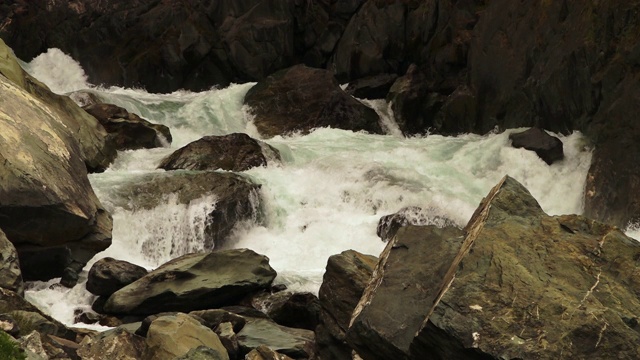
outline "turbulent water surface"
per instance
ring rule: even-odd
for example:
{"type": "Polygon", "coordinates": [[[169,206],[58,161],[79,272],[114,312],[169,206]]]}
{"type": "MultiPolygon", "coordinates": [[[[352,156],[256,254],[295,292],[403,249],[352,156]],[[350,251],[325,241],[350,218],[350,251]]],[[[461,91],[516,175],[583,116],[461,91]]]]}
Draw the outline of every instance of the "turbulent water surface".
{"type": "MultiPolygon", "coordinates": [[[[261,207],[265,213],[264,221],[236,229],[233,240],[236,247],[246,247],[268,256],[279,275],[277,280],[296,290],[317,292],[328,256],[350,249],[378,256],[384,245],[376,236],[376,226],[380,217],[408,206],[421,206],[432,220],[446,218],[461,226],[466,223],[482,198],[506,173],[523,183],[549,214],[581,213],[584,183],[592,155],[580,133],[560,137],[564,144],[565,160],[548,166],[532,152],[510,147],[507,132],[482,136],[469,134],[456,137],[428,136],[403,139],[392,121],[386,102],[367,102],[383,116],[389,135],[373,135],[333,129],[319,129],[307,135],[294,135],[264,140],[280,151],[283,161],[244,172],[262,186],[261,207]]],[[[181,206],[169,196],[166,203],[153,209],[131,212],[116,206],[114,187],[127,182],[135,182],[143,174],[154,171],[161,159],[176,149],[203,136],[244,132],[259,138],[251,122],[250,111],[241,105],[244,95],[254,84],[232,85],[227,88],[195,93],[150,94],[142,90],[115,88],[105,89],[88,85],[83,71],[73,60],[59,51],[51,50],[23,66],[59,94],[86,88],[107,103],[114,103],[151,121],[170,126],[174,143],[166,148],[120,152],[117,161],[104,173],[91,175],[90,180],[97,194],[114,218],[113,245],[87,265],[86,270],[99,258],[109,256],[153,268],[170,259],[170,248],[178,248],[180,253],[201,250],[206,215],[215,205],[211,196],[181,206]],[[51,72],[57,68],[65,68],[64,72],[51,72]]],[[[72,289],[51,288],[49,283],[32,283],[27,294],[31,300],[63,322],[72,324],[74,308],[88,309],[93,298],[81,283],[72,289]]]]}

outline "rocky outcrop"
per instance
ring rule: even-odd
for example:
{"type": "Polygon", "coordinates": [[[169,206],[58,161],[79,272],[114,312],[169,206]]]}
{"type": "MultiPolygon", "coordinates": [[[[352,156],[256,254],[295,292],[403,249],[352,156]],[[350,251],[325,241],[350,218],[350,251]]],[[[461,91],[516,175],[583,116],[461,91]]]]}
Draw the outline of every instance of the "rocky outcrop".
{"type": "MultiPolygon", "coordinates": [[[[259,222],[261,217],[259,210],[259,193],[260,185],[255,184],[245,177],[233,173],[172,171],[164,173],[155,173],[144,175],[136,182],[114,187],[114,205],[130,210],[145,209],[151,209],[163,203],[168,195],[175,197],[180,204],[188,204],[209,195],[213,197],[211,201],[214,206],[208,216],[208,221],[205,230],[206,235],[204,249],[224,248],[226,242],[237,225],[246,221],[259,222]]],[[[180,255],[185,253],[176,254],[172,251],[172,255],[180,255]]]]}
{"type": "Polygon", "coordinates": [[[276,272],[269,266],[267,258],[248,249],[236,249],[202,253],[188,254],[170,261],[138,280],[111,295],[104,306],[104,312],[119,314],[135,314],[144,315],[167,311],[188,311],[219,307],[232,304],[244,296],[268,287],[276,276],[276,272]]]}
{"type": "Polygon", "coordinates": [[[129,112],[124,108],[111,104],[100,103],[86,106],[83,109],[98,120],[108,133],[110,138],[117,150],[132,150],[167,146],[172,142],[172,137],[169,128],[164,125],[151,123],[137,115],[129,112]]]}
{"type": "Polygon", "coordinates": [[[319,290],[319,298],[322,309],[320,315],[320,323],[315,331],[319,355],[324,359],[352,359],[352,348],[346,344],[346,333],[348,329],[352,313],[359,301],[377,263],[376,257],[359,253],[353,250],[348,250],[339,254],[331,256],[328,260],[322,284],[319,290]]]}
{"type": "Polygon", "coordinates": [[[556,161],[562,160],[564,157],[562,141],[556,137],[550,135],[543,130],[538,128],[531,128],[531,129],[518,133],[510,133],[509,138],[512,142],[512,146],[516,148],[523,148],[527,150],[533,151],[543,160],[550,165],[556,161]]]}
{"type": "Polygon", "coordinates": [[[88,180],[84,159],[76,134],[71,132],[74,124],[65,122],[57,112],[4,77],[0,75],[0,91],[3,103],[0,113],[0,158],[4,164],[0,171],[3,181],[0,187],[0,196],[3,200],[0,209],[0,226],[19,252],[24,280],[44,280],[61,276],[65,268],[72,266],[79,269],[92,257],[109,246],[111,242],[111,217],[103,208],[94,193],[88,180]],[[59,257],[44,255],[51,267],[46,269],[40,264],[32,266],[29,257],[41,254],[51,254],[50,249],[65,254],[59,257]]]}
{"type": "Polygon", "coordinates": [[[116,328],[111,330],[105,331],[92,336],[87,336],[80,342],[77,354],[84,360],[116,359],[127,360],[136,360],[141,359],[146,345],[144,338],[136,335],[122,328],[116,328]]]}
{"type": "Polygon", "coordinates": [[[485,198],[466,226],[464,240],[456,230],[412,226],[401,228],[382,254],[371,281],[353,314],[348,341],[364,359],[396,358],[401,359],[447,358],[476,359],[494,358],[555,359],[560,357],[606,359],[611,357],[634,358],[640,354],[636,345],[640,336],[635,328],[640,305],[637,296],[640,290],[640,282],[633,275],[640,252],[640,244],[613,227],[575,215],[553,217],[546,215],[526,189],[512,178],[505,177],[485,198]]]}
{"type": "Polygon", "coordinates": [[[13,291],[22,296],[24,295],[24,285],[20,269],[20,265],[17,252],[14,246],[6,237],[4,233],[0,229],[0,287],[13,291]]]}
{"type": "Polygon", "coordinates": [[[131,263],[107,257],[99,260],[93,264],[87,276],[86,289],[93,294],[101,296],[109,296],[118,290],[128,285],[144,276],[148,273],[146,269],[131,263]]]}
{"type": "Polygon", "coordinates": [[[314,69],[299,65],[278,72],[271,75],[251,88],[245,96],[244,103],[250,107],[254,115],[254,123],[261,135],[268,137],[296,132],[307,133],[315,128],[324,127],[330,127],[356,131],[362,130],[373,133],[382,133],[378,116],[373,109],[367,107],[344,92],[339,86],[332,74],[328,70],[314,69]]]}
{"type": "Polygon", "coordinates": [[[247,170],[254,167],[267,166],[268,162],[279,161],[280,157],[278,150],[263,142],[254,139],[243,133],[234,133],[229,135],[217,136],[206,136],[177,150],[169,156],[162,160],[158,168],[169,170],[183,169],[188,170],[215,170],[219,169],[238,172],[247,170]]]}
{"type": "Polygon", "coordinates": [[[185,314],[179,313],[172,316],[162,316],[152,322],[148,330],[146,341],[147,346],[141,359],[150,360],[172,360],[185,355],[192,349],[198,348],[200,346],[205,346],[214,351],[216,355],[215,359],[224,360],[229,360],[229,357],[225,349],[222,345],[217,335],[210,329],[203,326],[191,317],[185,314]]]}

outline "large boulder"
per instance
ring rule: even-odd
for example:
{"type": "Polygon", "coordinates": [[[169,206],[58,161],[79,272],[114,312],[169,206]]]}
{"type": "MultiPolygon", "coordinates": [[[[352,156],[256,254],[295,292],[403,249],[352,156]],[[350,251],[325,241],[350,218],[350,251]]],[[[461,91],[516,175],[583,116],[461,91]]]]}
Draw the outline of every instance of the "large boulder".
{"type": "Polygon", "coordinates": [[[243,133],[234,133],[229,135],[215,136],[206,136],[177,150],[169,156],[163,159],[158,168],[169,170],[183,169],[188,170],[213,170],[244,171],[254,167],[265,166],[272,161],[281,159],[278,150],[263,142],[254,139],[243,133]]]}
{"type": "Polygon", "coordinates": [[[5,234],[0,229],[0,287],[13,291],[22,296],[24,295],[24,285],[20,269],[20,265],[17,252],[13,244],[7,239],[5,234]]]}
{"type": "MultiPolygon", "coordinates": [[[[212,196],[211,203],[211,208],[205,230],[206,237],[203,245],[204,249],[223,248],[235,227],[242,222],[251,221],[260,221],[261,215],[259,211],[259,193],[260,185],[255,184],[247,178],[237,174],[208,171],[201,172],[181,171],[169,171],[171,172],[145,174],[137,181],[113,187],[113,205],[134,211],[141,209],[151,209],[165,202],[166,197],[170,196],[175,197],[178,203],[187,204],[207,196],[212,196]]],[[[179,244],[174,244],[171,255],[181,255],[186,252],[174,252],[181,249],[179,244]]]]}
{"type": "Polygon", "coordinates": [[[319,298],[321,306],[320,323],[315,331],[319,355],[323,358],[332,359],[343,359],[347,360],[352,358],[352,348],[346,344],[346,333],[349,327],[352,313],[359,301],[370,279],[378,260],[375,256],[361,254],[353,250],[347,250],[339,254],[329,257],[321,286],[319,290],[319,298]]]}
{"type": "Polygon", "coordinates": [[[104,311],[109,313],[146,315],[166,311],[188,311],[219,307],[232,304],[244,296],[269,287],[277,273],[268,265],[268,258],[247,249],[235,249],[211,252],[188,254],[170,261],[138,280],[111,295],[104,306],[104,311]]]}
{"type": "Polygon", "coordinates": [[[110,138],[117,150],[133,150],[145,148],[151,148],[167,146],[172,140],[172,136],[168,127],[160,124],[154,124],[123,108],[112,104],[99,103],[86,106],[83,109],[97,119],[109,134],[110,138]]]}
{"type": "Polygon", "coordinates": [[[254,116],[254,123],[261,135],[268,137],[296,132],[306,133],[315,128],[322,127],[331,127],[356,131],[364,130],[373,133],[382,133],[379,118],[375,111],[354,99],[343,91],[331,73],[327,70],[309,68],[300,64],[277,72],[269,76],[249,90],[245,96],[244,103],[251,107],[254,116]]]}
{"type": "Polygon", "coordinates": [[[382,255],[371,282],[354,313],[347,338],[364,359],[396,358],[400,359],[449,358],[472,359],[500,358],[543,359],[572,358],[607,359],[614,358],[635,358],[640,356],[638,323],[640,282],[635,274],[640,253],[640,243],[627,237],[616,228],[575,215],[551,217],[545,214],[536,201],[521,184],[507,176],[491,190],[466,226],[464,241],[454,234],[437,236],[437,228],[407,227],[400,229],[382,255]],[[407,271],[410,257],[416,259],[415,269],[407,271]],[[430,241],[409,241],[414,237],[430,241]]]}
{"type": "Polygon", "coordinates": [[[201,346],[205,346],[213,350],[217,356],[213,359],[220,360],[229,360],[229,357],[225,349],[222,345],[217,335],[210,329],[202,325],[190,316],[182,313],[174,315],[162,316],[152,322],[148,330],[146,342],[147,346],[141,359],[148,360],[174,360],[187,354],[191,350],[201,346]]]}
{"type": "Polygon", "coordinates": [[[550,135],[542,129],[536,128],[532,128],[522,132],[509,134],[509,138],[512,142],[512,146],[516,148],[523,148],[527,150],[533,151],[543,160],[550,165],[556,161],[562,160],[564,157],[562,141],[556,137],[550,135]]]}
{"type": "Polygon", "coordinates": [[[0,206],[0,226],[19,252],[25,280],[44,280],[61,276],[65,268],[72,266],[79,269],[97,253],[107,248],[111,242],[111,217],[103,208],[93,191],[87,177],[86,158],[77,139],[78,135],[70,129],[77,128],[51,107],[0,75],[0,96],[3,101],[0,111],[0,159],[4,165],[0,170],[0,176],[3,180],[0,186],[0,196],[3,200],[0,206]],[[42,258],[48,258],[49,268],[33,264],[28,256],[43,254],[42,258]],[[48,256],[50,250],[61,252],[68,255],[58,257],[48,256]]]}
{"type": "Polygon", "coordinates": [[[93,294],[101,296],[109,296],[118,290],[124,287],[146,275],[149,272],[143,267],[124,261],[107,257],[99,260],[93,264],[87,276],[86,289],[93,294]]]}

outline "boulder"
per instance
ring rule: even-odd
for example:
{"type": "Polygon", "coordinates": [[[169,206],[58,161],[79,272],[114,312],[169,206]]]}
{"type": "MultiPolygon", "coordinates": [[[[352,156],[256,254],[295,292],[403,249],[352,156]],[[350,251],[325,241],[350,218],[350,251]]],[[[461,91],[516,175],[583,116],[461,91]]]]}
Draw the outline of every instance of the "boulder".
{"type": "Polygon", "coordinates": [[[14,246],[6,237],[4,233],[0,229],[0,287],[13,291],[22,296],[24,296],[24,285],[20,268],[20,264],[16,250],[14,246]]]}
{"type": "Polygon", "coordinates": [[[406,74],[396,79],[385,98],[391,105],[395,120],[403,134],[408,135],[427,133],[433,126],[433,119],[444,102],[444,97],[429,91],[425,76],[414,63],[408,69],[406,74]]]}
{"type": "Polygon", "coordinates": [[[369,108],[345,93],[339,86],[332,74],[327,70],[309,68],[300,64],[277,72],[262,80],[247,92],[244,103],[250,107],[254,115],[254,124],[262,136],[269,137],[297,132],[307,133],[315,128],[324,127],[330,127],[356,131],[365,131],[378,134],[382,132],[379,122],[379,118],[373,109],[369,108]]]}
{"type": "Polygon", "coordinates": [[[243,329],[238,333],[238,343],[242,354],[247,354],[252,350],[264,345],[277,352],[288,356],[295,359],[307,359],[312,357],[314,353],[315,336],[313,332],[308,330],[291,328],[281,326],[269,319],[261,318],[247,318],[247,323],[243,329]]]}
{"type": "Polygon", "coordinates": [[[286,360],[293,359],[285,355],[278,353],[275,351],[264,345],[262,345],[252,350],[245,356],[245,360],[286,360]]]}
{"type": "Polygon", "coordinates": [[[202,319],[204,325],[214,330],[222,323],[231,323],[234,332],[236,333],[240,331],[244,326],[246,322],[245,318],[232,312],[221,309],[210,309],[204,310],[193,311],[188,314],[202,319]]]}
{"type": "Polygon", "coordinates": [[[177,360],[214,360],[233,359],[233,357],[227,356],[225,357],[221,352],[202,345],[195,348],[190,349],[187,353],[182,356],[174,359],[177,360]]]}
{"type": "Polygon", "coordinates": [[[458,236],[437,235],[438,228],[405,227],[401,229],[383,253],[370,284],[354,312],[348,335],[349,342],[364,359],[395,358],[401,359],[448,358],[473,359],[499,358],[544,359],[571,358],[607,359],[614,358],[637,358],[640,354],[637,315],[640,310],[640,280],[633,275],[640,255],[640,243],[627,237],[616,228],[576,215],[548,216],[524,187],[506,175],[482,202],[467,225],[463,242],[458,236]],[[409,272],[405,269],[413,256],[415,265],[430,275],[409,272]],[[404,247],[412,237],[419,239],[404,247]],[[423,241],[432,234],[430,241],[423,241]]]}
{"type": "Polygon", "coordinates": [[[562,141],[556,137],[550,135],[542,129],[536,128],[531,128],[523,132],[509,134],[509,138],[512,142],[512,146],[516,148],[523,148],[527,150],[533,151],[543,160],[549,165],[556,161],[562,160],[564,157],[562,141]]]}
{"type": "Polygon", "coordinates": [[[349,82],[348,86],[346,87],[345,92],[357,98],[364,99],[385,99],[391,87],[397,78],[397,74],[381,74],[379,75],[369,76],[349,82]]]}
{"type": "Polygon", "coordinates": [[[89,271],[87,278],[86,287],[88,291],[95,295],[104,296],[109,296],[116,291],[146,275],[149,272],[144,268],[128,262],[107,257],[101,259],[94,263],[89,271]]]}
{"type": "Polygon", "coordinates": [[[385,242],[394,237],[400,227],[411,225],[434,225],[439,227],[456,226],[454,222],[441,216],[433,215],[430,209],[425,209],[415,206],[409,206],[401,209],[396,213],[384,216],[380,218],[376,231],[379,238],[385,242]]]}
{"type": "Polygon", "coordinates": [[[318,299],[314,294],[306,292],[302,293],[292,293],[288,291],[284,291],[273,294],[266,292],[257,295],[251,299],[252,306],[266,314],[279,325],[310,330],[314,330],[318,324],[320,312],[320,304],[318,299]]]}
{"type": "Polygon", "coordinates": [[[352,348],[346,344],[346,333],[348,329],[352,313],[359,301],[377,263],[376,257],[359,253],[353,250],[348,250],[339,254],[329,257],[322,284],[319,290],[319,298],[322,309],[320,316],[320,323],[315,331],[318,351],[321,358],[343,360],[352,360],[352,348]]]}
{"type": "Polygon", "coordinates": [[[147,148],[153,148],[167,146],[171,143],[172,137],[168,127],[160,124],[154,124],[133,113],[129,113],[126,109],[112,104],[99,103],[85,106],[83,109],[98,120],[106,130],[117,150],[133,150],[147,148]]]}
{"type": "MultiPolygon", "coordinates": [[[[208,171],[204,172],[172,171],[163,173],[152,173],[143,175],[138,181],[116,186],[112,189],[114,193],[113,204],[128,210],[151,209],[166,202],[166,196],[174,196],[180,204],[186,204],[210,195],[214,197],[212,201],[212,209],[208,216],[208,221],[205,230],[205,249],[224,248],[226,242],[237,225],[243,222],[258,222],[262,219],[259,210],[259,192],[260,186],[252,182],[247,178],[237,174],[208,171]]],[[[177,256],[190,251],[180,248],[180,244],[172,244],[172,255],[177,256]],[[176,254],[176,249],[182,250],[176,254]]]]}
{"type": "Polygon", "coordinates": [[[235,249],[212,252],[188,254],[170,261],[138,280],[111,295],[104,306],[104,311],[108,313],[148,315],[164,311],[188,311],[219,307],[232,304],[244,296],[268,287],[276,276],[276,272],[268,265],[268,258],[247,249],[235,249]]]}
{"type": "MultiPolygon", "coordinates": [[[[56,94],[52,92],[43,84],[22,70],[10,48],[0,38],[0,72],[18,87],[27,92],[40,103],[36,106],[56,120],[55,133],[66,143],[72,143],[79,148],[74,152],[74,157],[79,155],[89,172],[103,172],[115,158],[117,153],[113,145],[107,137],[107,133],[97,120],[89,115],[78,106],[69,97],[56,94]]],[[[29,113],[25,111],[24,116],[29,117],[29,113]]]]}
{"type": "Polygon", "coordinates": [[[3,200],[0,206],[0,226],[10,241],[16,246],[25,280],[45,280],[56,277],[61,277],[65,268],[74,264],[76,268],[80,268],[97,253],[107,248],[111,242],[111,217],[103,208],[93,191],[87,177],[86,158],[82,151],[78,140],[82,135],[82,128],[78,134],[69,130],[78,128],[72,123],[66,122],[58,112],[0,75],[0,97],[4,100],[0,113],[0,159],[4,165],[0,171],[0,176],[3,180],[0,186],[0,196],[3,200]],[[51,266],[45,269],[41,264],[34,265],[28,257],[41,253],[51,266]],[[49,254],[55,253],[57,248],[70,255],[58,258],[49,254]]]}
{"type": "Polygon", "coordinates": [[[254,167],[266,166],[268,162],[279,161],[280,157],[278,150],[263,142],[254,139],[243,133],[234,133],[229,135],[215,136],[206,136],[177,150],[167,157],[163,159],[158,168],[169,170],[183,169],[188,170],[225,170],[238,172],[247,170],[254,167]]]}
{"type": "Polygon", "coordinates": [[[20,332],[20,328],[18,322],[9,314],[4,313],[0,315],[0,330],[1,330],[14,337],[18,337],[20,332]]]}
{"type": "Polygon", "coordinates": [[[116,328],[111,330],[105,331],[92,336],[87,336],[83,339],[77,352],[81,359],[86,360],[115,359],[124,360],[136,360],[141,359],[146,344],[144,338],[133,334],[122,328],[116,328]]]}
{"type": "Polygon", "coordinates": [[[177,313],[179,314],[160,317],[152,322],[148,330],[146,341],[147,346],[141,359],[148,360],[174,360],[188,353],[192,349],[202,346],[205,346],[212,350],[218,356],[213,359],[220,360],[229,360],[229,356],[215,333],[210,329],[202,325],[191,317],[185,314],[177,313]]]}

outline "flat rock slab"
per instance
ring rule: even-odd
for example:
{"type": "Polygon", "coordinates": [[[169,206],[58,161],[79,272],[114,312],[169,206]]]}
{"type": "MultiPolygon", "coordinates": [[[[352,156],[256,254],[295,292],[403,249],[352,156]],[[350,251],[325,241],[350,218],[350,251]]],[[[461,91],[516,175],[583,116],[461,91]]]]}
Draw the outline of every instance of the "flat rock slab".
{"type": "Polygon", "coordinates": [[[313,353],[313,348],[315,340],[313,331],[285,327],[277,324],[270,319],[258,318],[247,318],[247,323],[243,329],[238,333],[238,343],[242,353],[248,353],[264,344],[272,350],[286,355],[295,359],[306,358],[310,358],[313,353]]]}
{"type": "Polygon", "coordinates": [[[269,265],[268,258],[247,249],[235,249],[212,252],[188,254],[172,260],[138,280],[111,295],[104,306],[104,312],[118,314],[147,315],[167,311],[178,311],[187,312],[195,310],[216,308],[232,304],[244,296],[269,287],[277,274],[269,265]]]}

